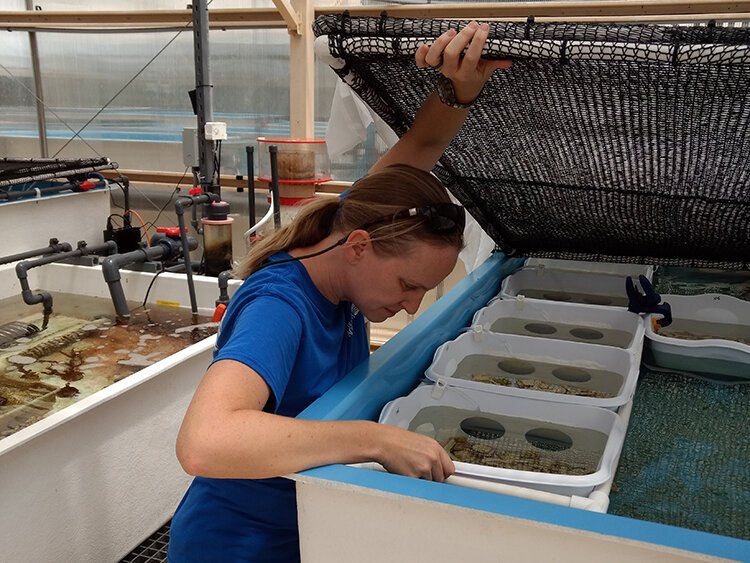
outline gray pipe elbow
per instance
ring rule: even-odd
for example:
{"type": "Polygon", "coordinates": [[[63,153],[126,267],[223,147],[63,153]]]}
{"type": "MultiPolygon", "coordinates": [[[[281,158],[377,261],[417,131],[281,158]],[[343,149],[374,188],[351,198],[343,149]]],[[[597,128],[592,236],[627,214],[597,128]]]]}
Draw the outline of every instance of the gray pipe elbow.
{"type": "Polygon", "coordinates": [[[19,280],[27,280],[27,265],[26,261],[22,261],[17,263],[15,267],[16,275],[19,280]]]}
{"type": "Polygon", "coordinates": [[[176,198],[174,206],[177,215],[183,215],[184,209],[193,205],[193,199],[190,197],[183,197],[176,198]]]}
{"type": "Polygon", "coordinates": [[[101,264],[104,280],[109,284],[114,282],[118,282],[121,278],[119,268],[121,268],[116,259],[117,255],[105,257],[101,264]]]}
{"type": "Polygon", "coordinates": [[[109,255],[107,256],[116,254],[118,252],[118,248],[116,242],[113,240],[109,240],[104,242],[104,247],[106,250],[106,254],[109,255]]]}
{"type": "Polygon", "coordinates": [[[101,266],[104,279],[108,286],[117,318],[124,321],[129,320],[130,316],[126,298],[121,283],[120,267],[138,260],[140,258],[142,262],[146,258],[146,254],[141,250],[137,250],[132,252],[124,254],[115,254],[107,257],[102,261],[101,266]]]}

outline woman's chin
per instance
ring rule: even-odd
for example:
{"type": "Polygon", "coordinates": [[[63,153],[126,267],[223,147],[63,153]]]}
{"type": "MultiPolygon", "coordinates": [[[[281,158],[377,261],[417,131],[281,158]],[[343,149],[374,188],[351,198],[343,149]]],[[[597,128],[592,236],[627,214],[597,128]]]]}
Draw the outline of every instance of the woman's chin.
{"type": "Polygon", "coordinates": [[[373,323],[377,323],[382,322],[394,316],[396,314],[386,310],[381,310],[383,309],[365,315],[368,320],[373,323]]]}

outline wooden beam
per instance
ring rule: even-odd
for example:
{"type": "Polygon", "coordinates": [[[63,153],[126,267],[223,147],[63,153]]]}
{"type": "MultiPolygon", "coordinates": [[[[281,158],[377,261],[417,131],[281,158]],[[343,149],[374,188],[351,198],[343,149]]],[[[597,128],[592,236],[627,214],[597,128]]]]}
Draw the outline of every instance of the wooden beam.
{"type": "MultiPolygon", "coordinates": [[[[192,188],[192,181],[181,172],[175,172],[127,169],[111,169],[99,171],[104,177],[111,179],[126,175],[130,182],[160,185],[174,188],[180,181],[188,183],[181,184],[186,190],[192,188]]],[[[346,189],[351,186],[352,182],[330,181],[316,185],[316,193],[333,194],[339,194],[346,189]]],[[[247,188],[247,179],[238,179],[234,176],[222,175],[220,181],[221,188],[247,188]]],[[[267,192],[269,188],[268,182],[263,182],[255,179],[253,188],[257,191],[267,192]]]]}
{"type": "Polygon", "coordinates": [[[305,32],[301,34],[290,33],[290,80],[289,84],[290,106],[290,134],[291,138],[312,139],[314,135],[315,64],[314,55],[314,36],[311,29],[314,12],[312,0],[292,0],[292,4],[299,14],[301,18],[300,22],[305,32]]]}
{"type": "Polygon", "coordinates": [[[315,14],[341,13],[345,9],[353,16],[379,16],[384,10],[389,16],[400,17],[462,19],[496,19],[536,17],[552,17],[566,20],[572,17],[590,17],[630,16],[636,20],[641,16],[700,14],[750,14],[750,0],[641,0],[637,2],[626,0],[561,1],[455,4],[388,5],[366,6],[352,6],[344,8],[340,6],[316,6],[315,14]]]}
{"type": "Polygon", "coordinates": [[[284,20],[290,33],[295,33],[298,35],[302,34],[301,22],[301,18],[300,14],[290,2],[290,0],[273,0],[274,4],[284,20]]]}
{"type": "MultiPolygon", "coordinates": [[[[563,20],[568,23],[697,23],[711,21],[733,21],[750,20],[750,12],[746,13],[727,13],[685,14],[676,15],[674,14],[631,16],[603,16],[581,17],[568,17],[563,20]]],[[[538,23],[549,23],[562,21],[560,17],[539,17],[534,19],[538,23]]],[[[524,17],[520,18],[503,18],[503,21],[511,21],[524,22],[528,19],[524,17]]],[[[493,21],[489,17],[486,21],[493,21]]]]}
{"type": "MultiPolygon", "coordinates": [[[[76,30],[86,31],[125,28],[132,29],[141,28],[145,31],[155,31],[176,30],[184,28],[192,28],[192,10],[136,10],[132,11],[0,11],[0,29],[17,30],[37,30],[41,31],[76,30]]],[[[210,29],[234,29],[287,27],[287,23],[277,8],[210,9],[210,29]]]]}
{"type": "MultiPolygon", "coordinates": [[[[347,11],[354,16],[378,16],[385,10],[390,16],[422,18],[481,19],[486,20],[535,17],[571,21],[693,21],[679,16],[703,16],[707,19],[746,19],[750,13],[750,0],[641,0],[637,2],[629,0],[558,0],[546,2],[469,3],[455,4],[388,4],[373,6],[316,6],[310,19],[322,14],[337,14],[347,11]]],[[[0,11],[0,29],[30,31],[72,31],[91,32],[116,31],[120,28],[129,31],[166,31],[192,27],[191,10],[79,11],[19,11],[0,11]]],[[[216,29],[287,28],[293,25],[306,32],[305,22],[294,17],[294,3],[289,10],[289,0],[275,0],[280,7],[258,8],[210,9],[210,27],[216,29]],[[281,10],[289,11],[285,19],[281,10]]]]}

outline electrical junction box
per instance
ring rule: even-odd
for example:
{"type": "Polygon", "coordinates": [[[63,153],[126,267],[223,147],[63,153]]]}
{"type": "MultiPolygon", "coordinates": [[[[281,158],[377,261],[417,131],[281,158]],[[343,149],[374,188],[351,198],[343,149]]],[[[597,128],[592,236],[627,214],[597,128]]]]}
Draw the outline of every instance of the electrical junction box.
{"type": "Polygon", "coordinates": [[[187,167],[195,167],[199,166],[199,153],[197,132],[197,128],[184,128],[182,135],[183,164],[187,167]]]}
{"type": "MultiPolygon", "coordinates": [[[[199,148],[197,128],[184,128],[182,136],[183,164],[188,167],[196,167],[200,165],[199,160],[199,148]]],[[[206,122],[204,130],[206,140],[214,141],[227,139],[227,124],[223,122],[206,122]]]]}
{"type": "Polygon", "coordinates": [[[211,140],[215,141],[220,140],[227,140],[227,124],[223,122],[206,122],[204,128],[204,132],[206,140],[211,140]]]}

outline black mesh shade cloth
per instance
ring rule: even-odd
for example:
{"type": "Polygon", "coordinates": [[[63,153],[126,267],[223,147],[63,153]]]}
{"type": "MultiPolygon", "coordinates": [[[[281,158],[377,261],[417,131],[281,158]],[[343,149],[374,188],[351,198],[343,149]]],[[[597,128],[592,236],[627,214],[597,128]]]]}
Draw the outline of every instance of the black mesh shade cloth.
{"type": "MultiPolygon", "coordinates": [[[[558,258],[733,268],[750,267],[750,29],[708,26],[529,23],[493,22],[483,56],[490,59],[512,58],[512,68],[495,72],[471,110],[463,128],[442,156],[435,172],[505,253],[558,258]]],[[[387,17],[350,17],[347,13],[317,17],[313,27],[336,73],[401,136],[407,131],[424,99],[433,91],[439,74],[434,69],[418,69],[413,58],[417,48],[450,28],[462,28],[468,21],[398,19],[387,17]]]]}
{"type": "Polygon", "coordinates": [[[70,178],[80,175],[104,169],[113,169],[118,167],[117,163],[112,162],[107,157],[76,159],[22,159],[0,158],[0,189],[30,182],[58,178],[70,178]]]}

